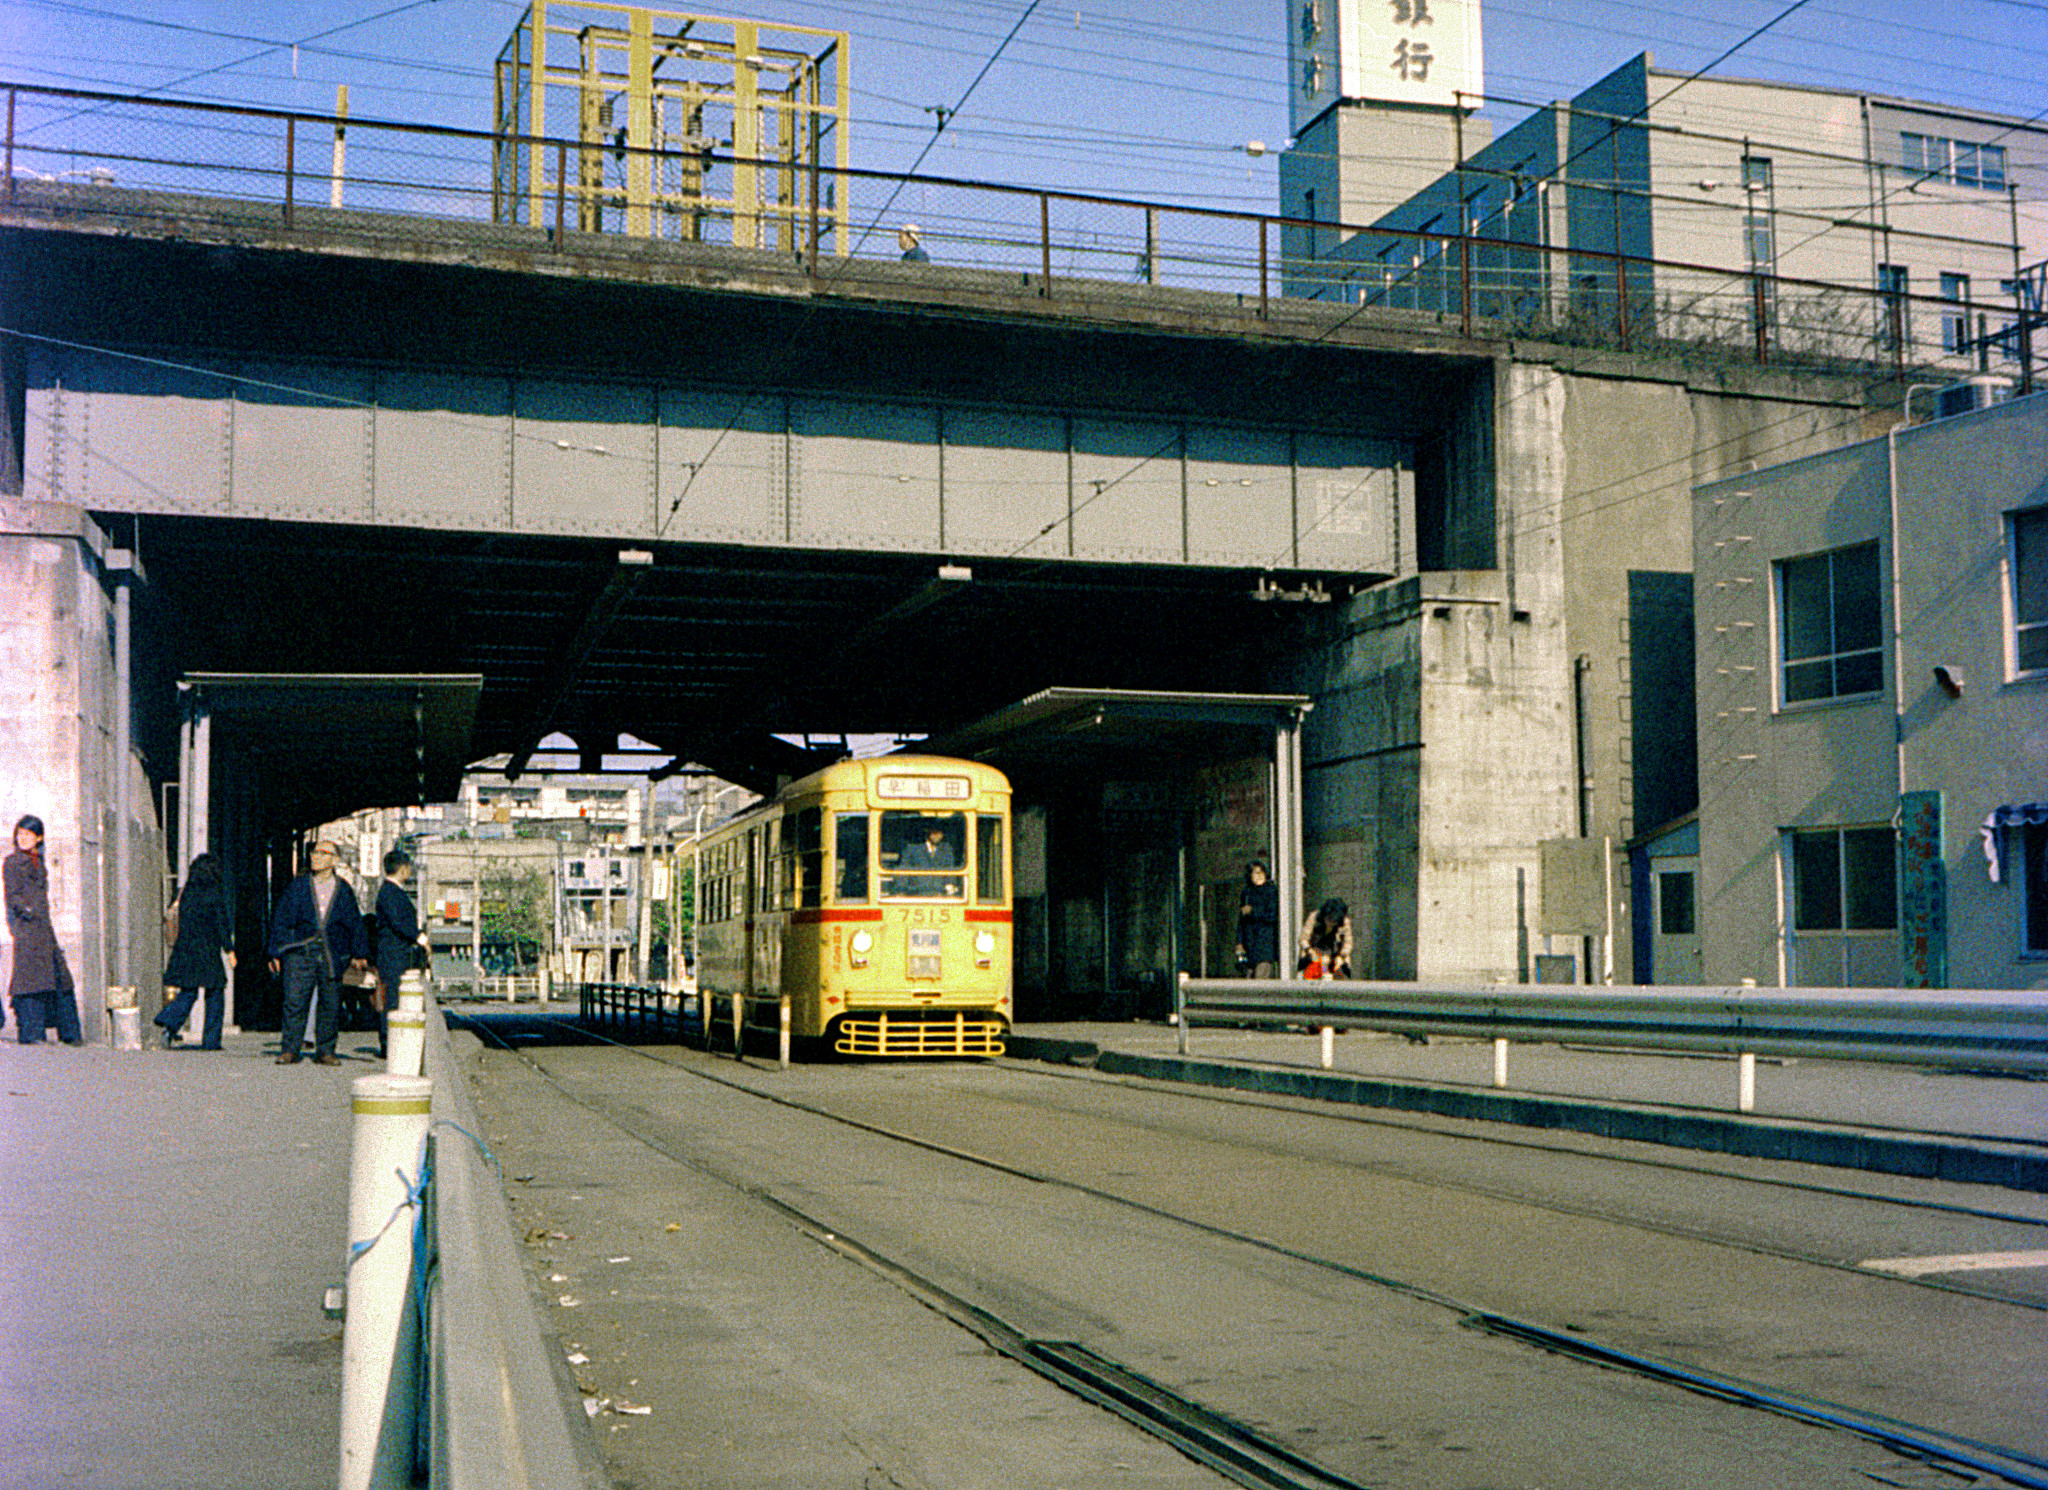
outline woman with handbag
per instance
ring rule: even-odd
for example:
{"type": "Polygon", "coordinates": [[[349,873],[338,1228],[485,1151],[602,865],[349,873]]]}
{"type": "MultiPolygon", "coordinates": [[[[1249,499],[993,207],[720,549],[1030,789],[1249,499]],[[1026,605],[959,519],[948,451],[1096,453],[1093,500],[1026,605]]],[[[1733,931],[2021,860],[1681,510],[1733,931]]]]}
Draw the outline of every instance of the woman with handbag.
{"type": "Polygon", "coordinates": [[[1352,970],[1352,930],[1347,906],[1342,899],[1333,897],[1325,901],[1304,923],[1299,939],[1297,969],[1304,978],[1350,978],[1352,970]]]}
{"type": "Polygon", "coordinates": [[[176,996],[156,1017],[165,1049],[181,1044],[179,1033],[200,993],[205,993],[205,1014],[200,1050],[221,1050],[226,970],[236,964],[219,863],[212,853],[202,853],[193,859],[184,884],[166,917],[166,929],[173,948],[163,978],[165,986],[178,989],[176,996]]]}

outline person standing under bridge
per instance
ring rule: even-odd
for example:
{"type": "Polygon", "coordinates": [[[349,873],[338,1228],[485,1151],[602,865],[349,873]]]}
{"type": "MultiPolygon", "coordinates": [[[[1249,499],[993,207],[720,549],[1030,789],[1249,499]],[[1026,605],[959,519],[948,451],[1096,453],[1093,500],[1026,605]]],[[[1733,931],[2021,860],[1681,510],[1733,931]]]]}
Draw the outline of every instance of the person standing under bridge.
{"type": "Polygon", "coordinates": [[[1246,865],[1245,883],[1241,892],[1235,953],[1237,963],[1245,976],[1267,979],[1277,976],[1279,927],[1278,887],[1272,882],[1264,861],[1254,860],[1246,865]]]}
{"type": "Polygon", "coordinates": [[[226,911],[219,862],[212,853],[201,853],[192,860],[183,886],[172,909],[176,927],[174,942],[162,982],[178,990],[177,997],[155,1017],[166,1049],[179,1043],[179,1033],[199,995],[205,994],[205,1014],[200,1050],[221,1050],[226,972],[235,962],[231,929],[226,911]]]}
{"type": "Polygon", "coordinates": [[[414,861],[404,850],[393,848],[383,858],[384,877],[377,896],[375,911],[376,922],[375,961],[378,990],[379,1057],[387,1054],[388,1013],[396,1009],[401,979],[411,962],[414,946],[423,942],[414,902],[408,890],[415,873],[414,861]]]}
{"type": "Polygon", "coordinates": [[[47,1024],[54,1023],[59,1040],[70,1047],[82,1044],[73,980],[51,921],[48,897],[48,877],[43,857],[44,825],[37,816],[24,815],[14,829],[14,848],[1,866],[8,925],[13,941],[13,964],[9,995],[15,1014],[21,1044],[43,1044],[47,1024]]]}
{"type": "Polygon", "coordinates": [[[331,840],[320,840],[311,850],[309,871],[295,878],[277,904],[269,942],[270,970],[283,978],[283,1011],[278,1065],[298,1063],[309,1013],[314,1014],[315,1062],[326,1066],[340,1063],[335,1053],[339,1022],[339,974],[344,964],[360,970],[368,966],[369,950],[366,931],[353,890],[336,872],[337,847],[331,840]]]}

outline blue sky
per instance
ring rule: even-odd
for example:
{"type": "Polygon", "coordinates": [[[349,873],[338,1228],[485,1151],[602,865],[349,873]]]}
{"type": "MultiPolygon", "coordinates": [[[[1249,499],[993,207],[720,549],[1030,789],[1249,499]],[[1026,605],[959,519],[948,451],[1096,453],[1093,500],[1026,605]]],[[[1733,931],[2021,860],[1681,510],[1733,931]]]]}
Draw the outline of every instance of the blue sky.
{"type": "MultiPolygon", "coordinates": [[[[1276,148],[1286,141],[1285,29],[1299,0],[1049,0],[1034,11],[925,161],[925,172],[1256,209],[1274,205],[1274,156],[1246,154],[1248,140],[1276,148]]],[[[354,114],[488,128],[491,63],[525,7],[522,0],[320,0],[268,4],[229,0],[0,0],[0,79],[326,111],[346,81],[354,114]]],[[[1878,0],[1811,0],[1715,69],[1721,73],[1925,98],[2027,118],[2048,104],[2048,0],[1953,0],[1939,7],[1878,0]]],[[[856,165],[904,169],[932,139],[931,105],[953,106],[1025,10],[1023,0],[855,0],[837,5],[762,0],[741,14],[852,32],[856,165]]],[[[1503,130],[1540,102],[1569,95],[1645,48],[1664,68],[1694,70],[1784,10],[1789,0],[1726,0],[1718,7],[1653,0],[1496,0],[1484,9],[1489,114],[1503,130]]]]}

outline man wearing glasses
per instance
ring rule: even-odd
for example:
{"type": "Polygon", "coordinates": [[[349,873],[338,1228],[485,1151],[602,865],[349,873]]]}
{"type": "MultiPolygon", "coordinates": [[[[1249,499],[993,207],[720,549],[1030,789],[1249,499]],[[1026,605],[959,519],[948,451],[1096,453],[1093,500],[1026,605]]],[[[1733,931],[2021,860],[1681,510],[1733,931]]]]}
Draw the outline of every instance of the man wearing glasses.
{"type": "Polygon", "coordinates": [[[335,871],[337,852],[332,841],[321,840],[311,850],[309,872],[295,878],[277,904],[269,943],[270,969],[283,980],[281,1044],[277,1064],[298,1063],[309,1013],[315,1014],[315,1063],[325,1065],[340,1064],[335,1052],[339,1019],[339,973],[344,962],[360,970],[367,966],[369,950],[365,927],[352,889],[335,871]]]}

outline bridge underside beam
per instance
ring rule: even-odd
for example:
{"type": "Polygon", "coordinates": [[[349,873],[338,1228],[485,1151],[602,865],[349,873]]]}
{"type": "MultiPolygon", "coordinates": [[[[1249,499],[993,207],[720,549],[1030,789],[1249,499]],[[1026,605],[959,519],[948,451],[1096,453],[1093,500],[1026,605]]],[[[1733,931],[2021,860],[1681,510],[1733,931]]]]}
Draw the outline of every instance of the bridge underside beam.
{"type": "MultiPolygon", "coordinates": [[[[1291,646],[1322,606],[1257,600],[1258,576],[1248,571],[977,560],[971,581],[938,580],[938,556],[828,553],[662,544],[565,670],[565,638],[576,638],[619,551],[611,542],[210,518],[109,515],[104,520],[148,556],[155,604],[166,609],[184,671],[290,673],[345,670],[480,675],[472,759],[518,750],[536,737],[535,699],[554,701],[546,726],[585,741],[629,734],[754,786],[801,770],[812,758],[774,735],[939,731],[1063,679],[1110,687],[1253,687],[1272,650],[1291,646]]],[[[336,721],[338,749],[347,741],[346,718],[336,721]]]]}
{"type": "Polygon", "coordinates": [[[1294,569],[1385,577],[1415,568],[1415,474],[1411,442],[1309,430],[649,383],[620,383],[301,363],[149,358],[38,345],[27,360],[25,489],[41,499],[113,511],[768,546],[1294,569]]]}

